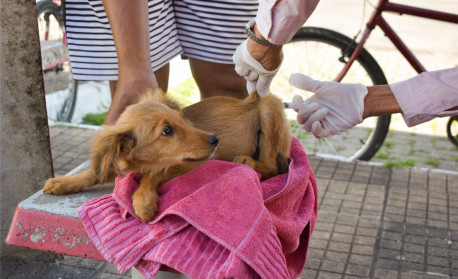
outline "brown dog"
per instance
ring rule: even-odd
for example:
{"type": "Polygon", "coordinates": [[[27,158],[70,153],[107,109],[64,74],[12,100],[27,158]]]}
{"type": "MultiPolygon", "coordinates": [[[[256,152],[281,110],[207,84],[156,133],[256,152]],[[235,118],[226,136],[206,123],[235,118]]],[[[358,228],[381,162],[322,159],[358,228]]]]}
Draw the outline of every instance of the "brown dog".
{"type": "Polygon", "coordinates": [[[150,221],[154,216],[157,207],[159,187],[166,181],[190,171],[210,158],[246,164],[262,174],[263,180],[287,171],[291,137],[290,128],[285,115],[283,103],[272,94],[260,99],[255,91],[244,100],[227,97],[212,97],[180,110],[176,104],[167,99],[162,92],[147,92],[138,103],[127,107],[114,126],[105,127],[94,139],[94,144],[91,156],[91,169],[75,175],[52,178],[47,181],[44,187],[44,192],[58,195],[81,191],[83,188],[93,186],[99,183],[112,183],[118,173],[125,174],[131,171],[143,173],[139,187],[133,196],[133,207],[138,217],[145,221],[150,221]]]}

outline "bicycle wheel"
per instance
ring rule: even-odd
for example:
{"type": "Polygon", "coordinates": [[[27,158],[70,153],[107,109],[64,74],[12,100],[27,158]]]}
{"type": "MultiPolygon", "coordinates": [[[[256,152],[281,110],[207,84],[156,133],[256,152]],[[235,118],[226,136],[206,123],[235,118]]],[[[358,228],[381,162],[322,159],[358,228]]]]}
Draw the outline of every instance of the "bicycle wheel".
{"type": "Polygon", "coordinates": [[[451,116],[447,124],[447,135],[449,140],[456,146],[458,146],[458,116],[451,116]]]}
{"type": "Polygon", "coordinates": [[[48,117],[53,120],[64,122],[71,122],[75,107],[78,86],[78,82],[72,79],[67,47],[65,44],[63,21],[62,15],[57,4],[49,0],[37,1],[37,16],[43,65],[43,71],[48,117]]]}
{"type": "MultiPolygon", "coordinates": [[[[312,27],[303,27],[295,35],[291,41],[283,46],[285,57],[282,65],[272,85],[272,89],[275,93],[282,92],[284,100],[291,101],[294,95],[302,95],[305,99],[313,94],[293,87],[288,83],[289,76],[293,73],[302,73],[318,80],[334,80],[356,47],[356,43],[351,39],[339,33],[327,29],[312,27]]],[[[292,132],[302,143],[308,152],[323,157],[332,157],[344,160],[370,160],[381,146],[388,132],[390,121],[390,115],[374,118],[369,118],[359,125],[341,134],[328,138],[318,140],[310,133],[306,133],[300,125],[293,121],[292,132]]],[[[386,84],[387,82],[382,70],[375,59],[364,49],[341,82],[348,83],[361,83],[365,85],[386,84]]],[[[288,111],[291,118],[295,118],[296,114],[288,111]]]]}

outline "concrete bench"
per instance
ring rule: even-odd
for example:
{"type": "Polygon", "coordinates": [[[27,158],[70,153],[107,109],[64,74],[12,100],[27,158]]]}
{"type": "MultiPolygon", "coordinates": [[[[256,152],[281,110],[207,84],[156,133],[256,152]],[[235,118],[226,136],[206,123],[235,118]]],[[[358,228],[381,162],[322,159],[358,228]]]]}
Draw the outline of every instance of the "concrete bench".
{"type": "MultiPolygon", "coordinates": [[[[64,255],[86,258],[101,261],[106,261],[91,241],[82,223],[77,214],[77,209],[84,203],[90,200],[112,192],[113,185],[98,185],[79,193],[60,196],[55,196],[46,194],[41,190],[19,203],[15,212],[6,241],[7,244],[64,255]]],[[[188,278],[180,274],[160,271],[155,278],[172,279],[177,279],[188,278]]],[[[83,169],[87,168],[88,164],[86,162],[66,175],[81,171],[83,169]]],[[[132,270],[132,278],[138,279],[144,278],[137,270],[132,270]]]]}

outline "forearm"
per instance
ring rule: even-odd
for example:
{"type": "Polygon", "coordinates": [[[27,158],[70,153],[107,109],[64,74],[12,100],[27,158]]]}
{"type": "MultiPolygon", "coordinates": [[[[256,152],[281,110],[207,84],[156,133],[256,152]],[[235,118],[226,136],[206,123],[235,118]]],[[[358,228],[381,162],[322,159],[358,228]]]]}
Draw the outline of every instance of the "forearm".
{"type": "Polygon", "coordinates": [[[145,74],[152,75],[150,56],[149,23],[148,16],[148,4],[147,0],[137,0],[133,1],[121,0],[103,0],[103,4],[109,20],[112,31],[118,57],[119,71],[120,78],[127,73],[141,72],[145,74]]]}
{"type": "Polygon", "coordinates": [[[402,112],[400,107],[393,93],[388,85],[379,85],[375,86],[371,86],[367,87],[368,93],[364,100],[364,106],[363,119],[370,117],[402,112]]]}

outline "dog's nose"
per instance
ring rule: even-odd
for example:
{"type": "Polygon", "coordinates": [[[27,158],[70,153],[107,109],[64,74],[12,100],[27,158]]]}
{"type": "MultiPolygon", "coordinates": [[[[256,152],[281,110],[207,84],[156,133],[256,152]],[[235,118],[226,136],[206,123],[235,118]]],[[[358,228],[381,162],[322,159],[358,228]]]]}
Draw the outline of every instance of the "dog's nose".
{"type": "Polygon", "coordinates": [[[207,139],[207,143],[212,146],[216,147],[218,144],[219,139],[218,135],[213,135],[211,136],[207,139]]]}

